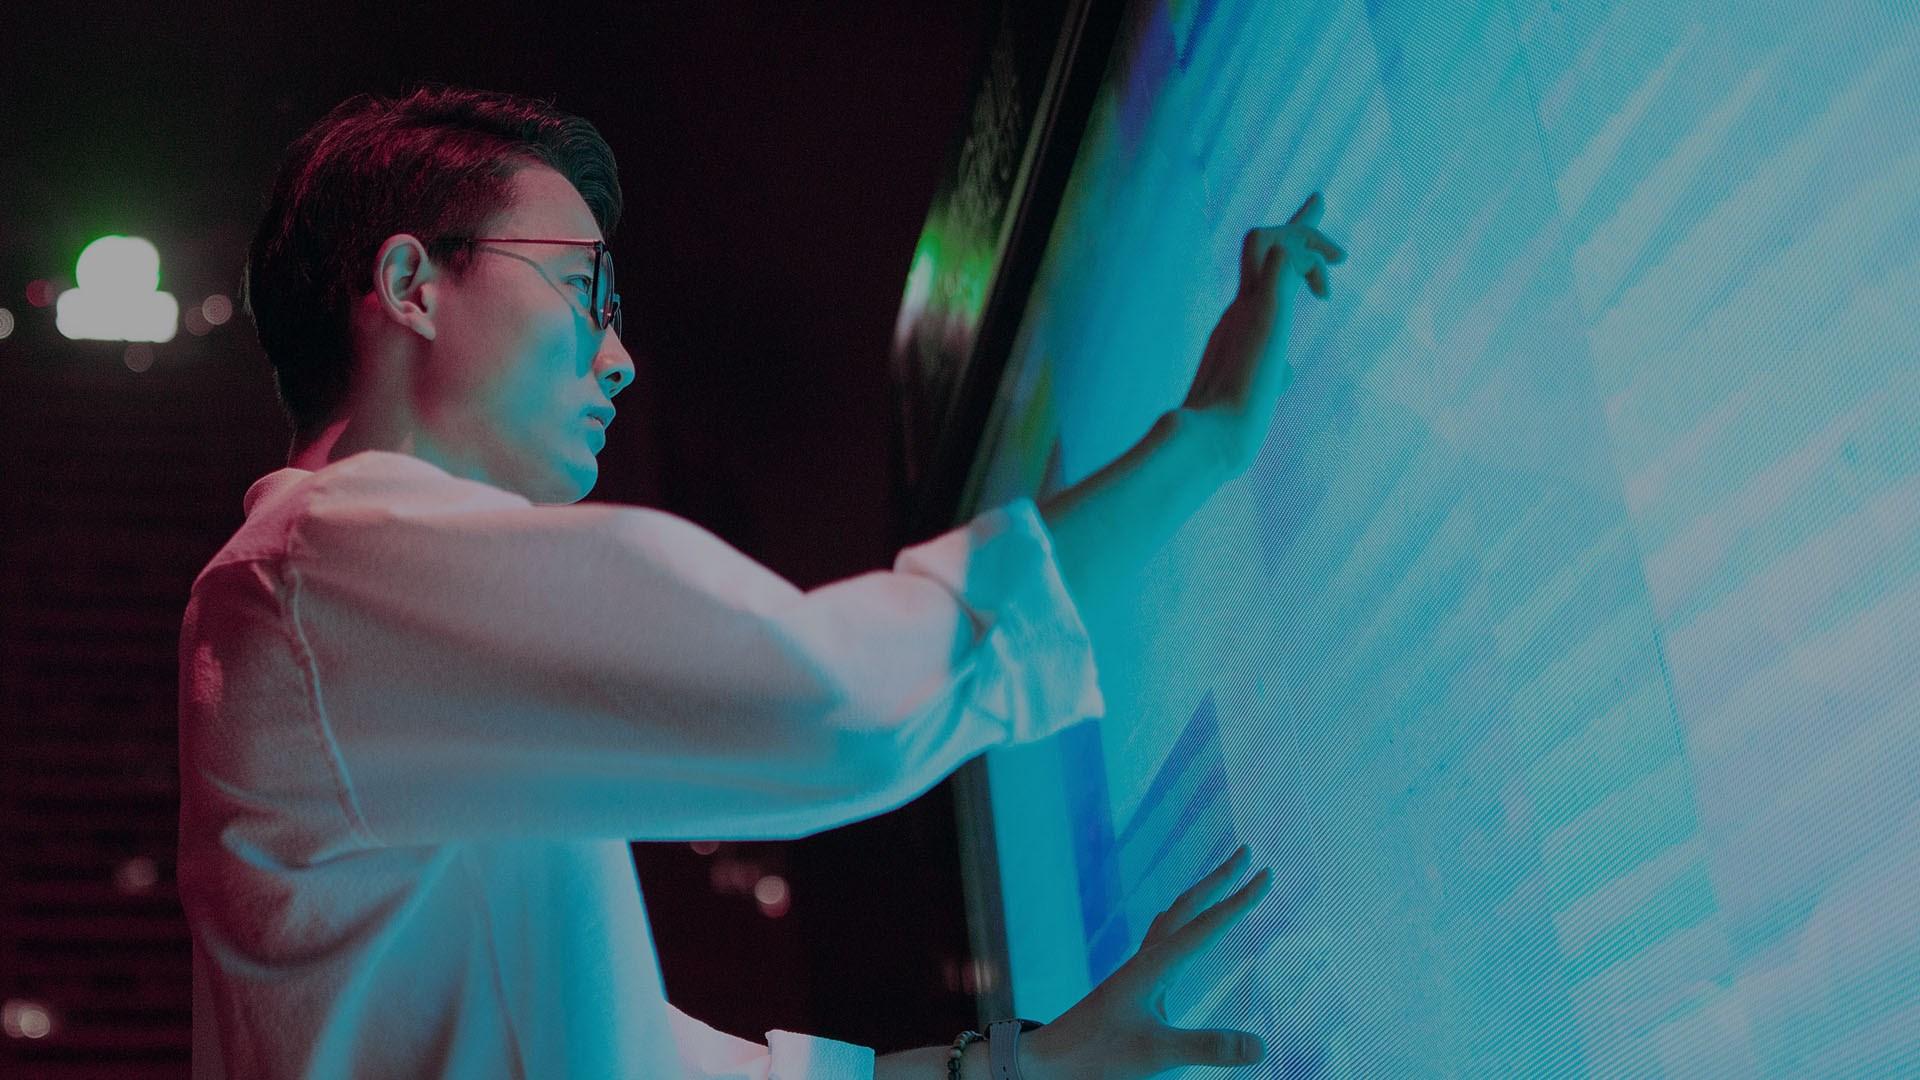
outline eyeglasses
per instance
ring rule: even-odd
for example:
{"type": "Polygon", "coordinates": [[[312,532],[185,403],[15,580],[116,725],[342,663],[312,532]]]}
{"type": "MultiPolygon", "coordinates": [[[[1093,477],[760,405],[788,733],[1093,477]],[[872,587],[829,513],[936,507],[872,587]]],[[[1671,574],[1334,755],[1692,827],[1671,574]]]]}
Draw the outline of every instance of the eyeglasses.
{"type": "Polygon", "coordinates": [[[605,240],[547,239],[491,237],[464,237],[451,236],[437,238],[440,242],[457,244],[461,246],[482,242],[497,243],[528,243],[553,244],[592,247],[595,256],[589,306],[591,317],[596,328],[603,331],[611,326],[617,338],[621,336],[622,326],[619,294],[614,291],[614,272],[611,254],[605,240]]]}

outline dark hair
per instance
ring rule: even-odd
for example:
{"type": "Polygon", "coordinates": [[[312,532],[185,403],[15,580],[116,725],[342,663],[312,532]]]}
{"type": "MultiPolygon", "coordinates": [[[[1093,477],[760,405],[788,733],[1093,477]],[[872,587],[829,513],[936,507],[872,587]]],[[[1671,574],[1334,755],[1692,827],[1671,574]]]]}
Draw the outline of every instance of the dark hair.
{"type": "MultiPolygon", "coordinates": [[[[279,398],[298,439],[327,423],[346,400],[352,365],[347,316],[354,300],[373,289],[373,260],[387,238],[404,231],[422,238],[476,234],[510,206],[509,180],[526,166],[546,165],[568,179],[582,196],[605,236],[612,237],[622,202],[612,150],[590,122],[555,109],[551,101],[423,82],[399,99],[359,93],[338,104],[294,142],[282,158],[266,208],[248,252],[240,295],[275,374],[279,398]]],[[[428,252],[457,280],[472,260],[471,247],[429,241],[428,252]]]]}

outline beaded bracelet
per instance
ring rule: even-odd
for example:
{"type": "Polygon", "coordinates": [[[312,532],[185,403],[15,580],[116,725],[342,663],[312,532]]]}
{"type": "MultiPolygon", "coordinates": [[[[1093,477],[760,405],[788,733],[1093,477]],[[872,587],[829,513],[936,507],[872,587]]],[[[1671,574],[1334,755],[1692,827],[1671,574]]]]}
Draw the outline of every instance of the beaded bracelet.
{"type": "Polygon", "coordinates": [[[985,1039],[985,1035],[979,1031],[967,1030],[959,1033],[950,1049],[947,1067],[949,1080],[959,1080],[962,1060],[965,1048],[973,1042],[985,1039]]]}

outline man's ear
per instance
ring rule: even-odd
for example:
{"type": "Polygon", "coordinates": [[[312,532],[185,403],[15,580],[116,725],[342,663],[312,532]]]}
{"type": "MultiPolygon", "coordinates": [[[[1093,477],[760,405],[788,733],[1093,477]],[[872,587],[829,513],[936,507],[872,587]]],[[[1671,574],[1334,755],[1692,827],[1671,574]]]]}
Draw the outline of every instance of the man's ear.
{"type": "Polygon", "coordinates": [[[374,295],[384,316],[430,340],[435,337],[433,286],[437,286],[441,270],[427,256],[425,245],[412,234],[401,233],[389,237],[382,245],[376,257],[374,280],[374,295]]]}

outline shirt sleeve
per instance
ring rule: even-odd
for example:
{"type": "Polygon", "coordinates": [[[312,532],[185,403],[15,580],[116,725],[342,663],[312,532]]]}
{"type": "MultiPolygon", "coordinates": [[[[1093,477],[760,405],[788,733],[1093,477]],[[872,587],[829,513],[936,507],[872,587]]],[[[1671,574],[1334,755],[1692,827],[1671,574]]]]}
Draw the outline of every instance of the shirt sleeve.
{"type": "Polygon", "coordinates": [[[763,1045],[715,1029],[668,1004],[674,1039],[688,1080],[872,1080],[875,1070],[875,1052],[869,1047],[776,1029],[766,1033],[768,1043],[763,1045]]]}
{"type": "Polygon", "coordinates": [[[281,586],[290,640],[307,680],[315,728],[350,826],[366,844],[399,845],[506,836],[655,840],[792,838],[877,814],[917,796],[985,747],[1037,739],[1104,711],[1089,640],[1053,557],[1051,539],[1031,500],[1019,499],[899,554],[891,570],[870,572],[804,592],[692,522],[657,510],[613,504],[538,506],[497,488],[449,477],[425,464],[355,477],[351,460],[317,477],[306,509],[291,520],[281,586]]]}

